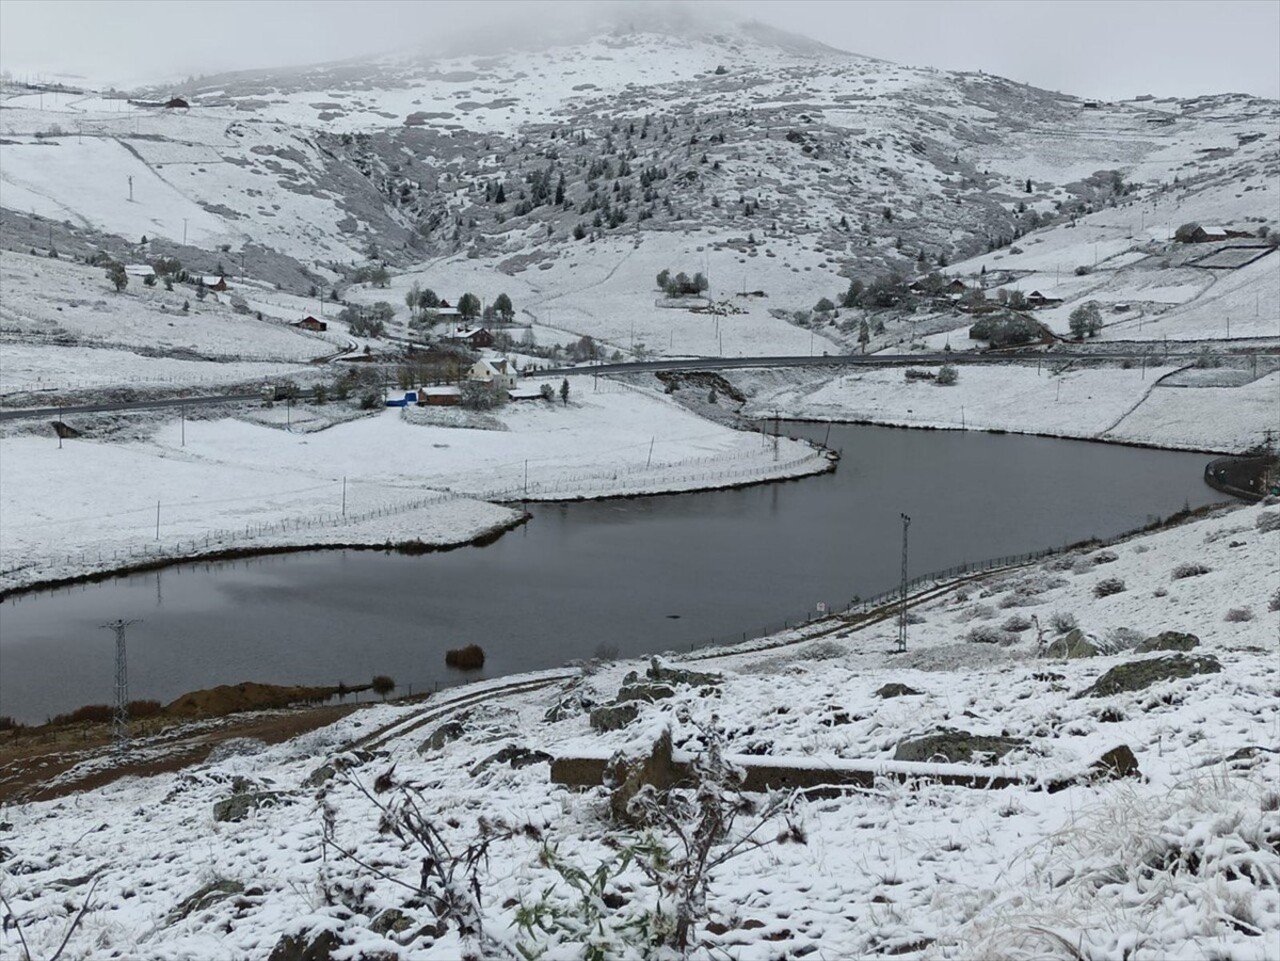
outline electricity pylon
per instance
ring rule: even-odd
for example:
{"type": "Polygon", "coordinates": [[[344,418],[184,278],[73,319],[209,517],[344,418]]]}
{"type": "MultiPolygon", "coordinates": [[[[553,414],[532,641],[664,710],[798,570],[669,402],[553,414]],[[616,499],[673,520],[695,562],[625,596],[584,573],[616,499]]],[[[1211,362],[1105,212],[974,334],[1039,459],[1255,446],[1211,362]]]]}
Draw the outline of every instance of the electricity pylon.
{"type": "Polygon", "coordinates": [[[112,719],[112,740],[113,750],[118,756],[126,751],[128,743],[128,693],[125,628],[138,620],[118,620],[99,626],[103,629],[109,629],[114,632],[116,640],[115,665],[115,701],[112,719]]]}
{"type": "Polygon", "coordinates": [[[901,574],[897,648],[900,653],[906,651],[907,639],[907,594],[908,572],[908,530],[911,519],[906,513],[901,513],[902,531],[901,574]]]}

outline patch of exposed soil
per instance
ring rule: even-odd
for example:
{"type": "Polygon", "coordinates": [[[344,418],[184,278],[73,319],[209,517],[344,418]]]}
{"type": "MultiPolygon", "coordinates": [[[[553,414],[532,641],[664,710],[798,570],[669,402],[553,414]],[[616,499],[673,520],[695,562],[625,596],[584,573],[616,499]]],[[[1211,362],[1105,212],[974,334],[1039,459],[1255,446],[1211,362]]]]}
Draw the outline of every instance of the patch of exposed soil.
{"type": "Polygon", "coordinates": [[[93,723],[13,729],[0,732],[0,803],[45,800],[96,787],[126,776],[144,776],[176,770],[205,761],[216,747],[231,740],[252,739],[268,744],[278,743],[335,722],[360,707],[354,704],[313,706],[338,693],[336,688],[288,687],[247,682],[188,693],[168,705],[160,715],[132,722],[129,727],[131,749],[119,760],[112,756],[110,723],[93,723]]]}

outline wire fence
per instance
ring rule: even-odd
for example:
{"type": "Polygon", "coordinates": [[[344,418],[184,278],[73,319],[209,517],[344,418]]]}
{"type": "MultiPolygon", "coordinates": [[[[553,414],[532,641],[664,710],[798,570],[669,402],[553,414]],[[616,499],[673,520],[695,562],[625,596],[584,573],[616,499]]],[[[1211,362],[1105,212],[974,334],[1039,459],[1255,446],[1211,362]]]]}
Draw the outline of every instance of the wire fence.
{"type": "MultiPolygon", "coordinates": [[[[823,604],[796,616],[765,624],[755,631],[743,631],[730,635],[724,635],[695,642],[689,645],[690,651],[712,647],[744,643],[828,619],[834,614],[848,614],[872,611],[903,596],[903,586],[899,585],[866,598],[855,596],[844,606],[823,604]]],[[[964,576],[1027,564],[1061,554],[1069,548],[1051,548],[964,563],[918,575],[907,582],[906,593],[908,597],[923,586],[935,587],[964,576]]]]}
{"type": "MultiPolygon", "coordinates": [[[[247,521],[242,525],[220,527],[175,538],[138,536],[116,546],[101,545],[43,559],[39,566],[45,568],[62,563],[74,569],[125,567],[166,559],[177,560],[230,551],[249,546],[285,546],[298,543],[302,535],[312,534],[312,544],[342,542],[329,533],[461,500],[472,500],[511,505],[533,501],[596,498],[679,489],[701,489],[783,478],[826,465],[827,451],[809,446],[800,455],[769,462],[763,452],[741,451],[732,456],[741,466],[715,468],[710,465],[723,462],[723,457],[710,456],[680,463],[676,474],[669,465],[637,465],[600,472],[554,473],[549,478],[524,480],[522,464],[520,480],[498,486],[480,488],[443,486],[422,495],[358,510],[327,510],[275,520],[247,521]]],[[[0,568],[0,578],[12,577],[32,568],[30,561],[0,568]]],[[[515,473],[514,465],[505,465],[508,477],[515,473]]]]}

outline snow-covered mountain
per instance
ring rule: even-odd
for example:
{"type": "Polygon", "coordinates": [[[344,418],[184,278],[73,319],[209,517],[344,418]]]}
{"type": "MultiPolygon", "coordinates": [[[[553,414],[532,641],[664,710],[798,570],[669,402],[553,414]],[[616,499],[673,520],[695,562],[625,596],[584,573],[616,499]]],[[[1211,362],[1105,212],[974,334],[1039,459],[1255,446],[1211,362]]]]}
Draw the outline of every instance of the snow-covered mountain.
{"type": "Polygon", "coordinates": [[[144,234],[211,250],[255,245],[336,277],[334,266],[376,257],[401,266],[459,253],[512,272],[568,260],[601,236],[672,249],[672,236],[702,231],[710,252],[732,248],[764,275],[807,269],[849,276],[938,265],[1009,242],[1046,220],[1070,217],[1181,181],[1210,182],[1280,174],[1274,132],[1280,105],[1240,96],[1098,105],[990,76],[905,67],[844,52],[756,24],[659,20],[519,52],[432,59],[409,53],[278,72],[249,71],[199,79],[177,89],[141,91],[128,101],[88,93],[8,89],[0,111],[0,206],[135,239],[144,234]],[[190,108],[160,108],[176,95],[190,108]]]}

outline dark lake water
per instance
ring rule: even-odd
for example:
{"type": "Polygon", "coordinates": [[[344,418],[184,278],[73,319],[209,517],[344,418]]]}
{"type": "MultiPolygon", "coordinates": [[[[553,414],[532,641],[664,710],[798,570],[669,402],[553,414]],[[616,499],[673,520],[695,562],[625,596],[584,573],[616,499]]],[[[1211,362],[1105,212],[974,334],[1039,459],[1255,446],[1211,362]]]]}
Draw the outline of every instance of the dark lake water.
{"type": "MultiPolygon", "coordinates": [[[[333,551],[195,564],[10,599],[0,609],[0,713],[30,722],[88,703],[109,703],[113,697],[113,634],[98,626],[116,618],[141,619],[127,631],[130,697],[168,701],[187,691],[244,680],[293,684],[365,683],[375,673],[417,690],[463,677],[443,664],[445,649],[478,642],[488,652],[485,677],[553,666],[609,648],[624,656],[683,649],[710,638],[753,636],[813,614],[819,601],[836,608],[892,587],[899,579],[901,511],[910,515],[910,573],[1119,534],[1176,511],[1223,499],[1201,481],[1207,456],[1022,436],[833,425],[829,443],[844,453],[835,474],[740,490],[530,507],[534,519],[488,546],[415,557],[375,552],[333,551]]],[[[826,425],[782,425],[792,435],[823,439],[826,425]]]]}

